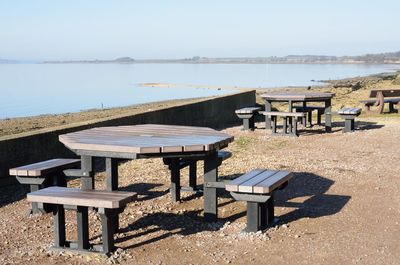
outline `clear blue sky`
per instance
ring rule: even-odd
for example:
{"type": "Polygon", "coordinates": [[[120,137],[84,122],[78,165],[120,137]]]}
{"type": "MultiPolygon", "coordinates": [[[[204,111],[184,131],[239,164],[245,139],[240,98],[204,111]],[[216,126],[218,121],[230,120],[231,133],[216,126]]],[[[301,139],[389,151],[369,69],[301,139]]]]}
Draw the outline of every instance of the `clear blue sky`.
{"type": "Polygon", "coordinates": [[[180,58],[196,56],[217,57],[262,56],[280,56],[296,54],[356,55],[400,50],[400,0],[332,0],[253,0],[249,1],[237,0],[142,0],[120,1],[98,0],[1,0],[0,5],[0,58],[40,60],[67,59],[109,59],[124,56],[140,59],[147,58],[180,58]]]}

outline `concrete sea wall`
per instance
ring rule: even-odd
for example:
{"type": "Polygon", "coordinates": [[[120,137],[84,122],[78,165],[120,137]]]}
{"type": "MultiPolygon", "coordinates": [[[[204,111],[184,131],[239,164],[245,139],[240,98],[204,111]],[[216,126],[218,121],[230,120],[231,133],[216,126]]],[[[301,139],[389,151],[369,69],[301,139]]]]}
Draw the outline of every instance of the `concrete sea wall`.
{"type": "Polygon", "coordinates": [[[219,129],[231,125],[241,123],[234,112],[235,109],[247,106],[251,106],[255,104],[255,90],[200,100],[196,102],[137,114],[114,117],[72,125],[51,128],[38,131],[9,136],[0,138],[0,186],[12,180],[8,173],[9,168],[53,158],[70,157],[74,157],[74,154],[58,141],[58,135],[95,127],[106,126],[113,126],[130,125],[151,123],[176,125],[203,126],[219,129]]]}

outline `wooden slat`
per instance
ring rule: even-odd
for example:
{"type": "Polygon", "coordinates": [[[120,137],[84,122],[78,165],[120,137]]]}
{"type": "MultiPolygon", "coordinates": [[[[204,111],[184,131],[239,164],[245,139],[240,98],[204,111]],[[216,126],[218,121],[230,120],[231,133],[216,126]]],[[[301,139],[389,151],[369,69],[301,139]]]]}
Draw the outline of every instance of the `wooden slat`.
{"type": "Polygon", "coordinates": [[[251,171],[231,181],[227,184],[226,183],[225,189],[228,191],[235,192],[239,191],[239,187],[242,183],[247,181],[255,177],[261,173],[265,171],[265,169],[255,169],[251,171]]]}
{"type": "Polygon", "coordinates": [[[35,177],[40,176],[75,166],[78,166],[80,161],[79,159],[53,159],[44,161],[23,166],[15,168],[9,170],[9,174],[16,176],[30,176],[35,177]]]}
{"type": "Polygon", "coordinates": [[[360,113],[361,113],[361,109],[359,108],[342,108],[342,109],[338,111],[338,114],[346,115],[344,114],[356,115],[360,113]]]}
{"type": "Polygon", "coordinates": [[[254,193],[263,194],[272,192],[272,191],[280,186],[285,182],[289,180],[292,176],[292,173],[287,171],[280,171],[275,174],[254,186],[253,191],[254,193]]]}
{"type": "Polygon", "coordinates": [[[50,187],[33,192],[27,194],[27,200],[31,202],[37,202],[55,204],[70,205],[91,207],[108,208],[119,208],[123,206],[133,200],[136,196],[136,194],[131,192],[115,191],[85,190],[78,189],[74,188],[54,187],[50,187]]]}
{"type": "Polygon", "coordinates": [[[238,192],[242,192],[253,193],[254,191],[254,187],[258,184],[264,181],[278,172],[280,172],[276,170],[265,170],[265,171],[250,179],[240,184],[239,187],[238,192]]]}

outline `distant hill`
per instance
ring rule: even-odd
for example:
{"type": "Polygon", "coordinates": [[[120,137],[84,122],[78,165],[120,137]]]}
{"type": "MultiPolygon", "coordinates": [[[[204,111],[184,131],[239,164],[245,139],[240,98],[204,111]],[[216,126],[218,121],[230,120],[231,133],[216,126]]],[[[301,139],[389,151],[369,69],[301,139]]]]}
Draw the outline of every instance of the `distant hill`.
{"type": "Polygon", "coordinates": [[[112,60],[97,60],[99,59],[93,60],[80,60],[72,61],[74,60],[68,61],[45,61],[41,63],[53,63],[51,64],[58,63],[66,64],[71,63],[79,63],[98,64],[116,63],[125,64],[134,63],[135,61],[135,60],[129,57],[122,57],[112,60]]]}
{"type": "Polygon", "coordinates": [[[358,56],[342,56],[312,55],[290,55],[282,57],[271,56],[269,57],[239,57],[217,58],[195,56],[191,58],[177,59],[150,59],[136,60],[129,57],[123,57],[112,60],[89,60],[67,61],[46,61],[42,63],[90,63],[94,64],[105,63],[119,63],[123,64],[138,63],[179,63],[202,64],[217,64],[221,63],[242,64],[270,64],[279,63],[283,64],[308,63],[319,63],[330,64],[334,63],[339,64],[361,64],[365,63],[388,64],[400,64],[400,51],[396,52],[373,54],[369,54],[358,56]]]}

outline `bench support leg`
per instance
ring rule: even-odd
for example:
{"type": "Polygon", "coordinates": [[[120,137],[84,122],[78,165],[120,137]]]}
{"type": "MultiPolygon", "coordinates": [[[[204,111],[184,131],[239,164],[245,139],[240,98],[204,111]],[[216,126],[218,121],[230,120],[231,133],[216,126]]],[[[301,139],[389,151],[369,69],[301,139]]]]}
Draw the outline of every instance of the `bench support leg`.
{"type": "Polygon", "coordinates": [[[54,205],[53,218],[54,216],[54,246],[60,248],[65,246],[66,244],[65,222],[65,213],[63,205],[54,205]]]}
{"type": "Polygon", "coordinates": [[[94,176],[93,172],[93,168],[92,164],[93,164],[91,156],[82,156],[81,159],[81,168],[82,172],[84,175],[84,177],[81,177],[81,183],[82,189],[86,190],[90,190],[94,189],[94,182],[93,180],[94,176]]]}
{"type": "MultiPolygon", "coordinates": [[[[110,191],[118,190],[118,160],[114,158],[106,158],[106,188],[109,192],[110,191]]],[[[114,233],[118,232],[119,228],[119,216],[115,214],[113,222],[114,228],[114,233]]]]}
{"type": "MultiPolygon", "coordinates": [[[[271,128],[271,117],[267,115],[265,117],[265,126],[266,130],[272,129],[271,128]]],[[[265,110],[266,112],[270,112],[272,110],[272,106],[271,102],[267,101],[265,103],[265,110]]]]}
{"type": "MultiPolygon", "coordinates": [[[[31,206],[32,208],[27,212],[30,214],[41,214],[45,213],[44,205],[43,203],[33,202],[32,201],[31,206]]],[[[40,185],[32,184],[30,184],[30,190],[31,192],[38,191],[40,189],[40,185]]]]}
{"type": "Polygon", "coordinates": [[[113,213],[107,209],[102,209],[102,211],[100,211],[100,215],[102,227],[102,238],[103,246],[102,251],[107,254],[108,253],[112,252],[114,248],[114,237],[112,220],[113,218],[113,213]]]}
{"type": "Polygon", "coordinates": [[[274,197],[272,192],[270,195],[270,199],[265,203],[266,205],[266,221],[265,225],[267,226],[273,224],[274,220],[274,197]]]}
{"type": "Polygon", "coordinates": [[[218,213],[217,202],[217,189],[214,187],[207,187],[206,182],[217,182],[218,178],[218,162],[217,153],[215,152],[206,157],[204,163],[204,217],[206,221],[213,222],[217,220],[218,213]]]}
{"type": "Polygon", "coordinates": [[[322,119],[323,111],[318,109],[317,118],[317,125],[321,125],[322,124],[321,119],[322,119]]]}
{"type": "Polygon", "coordinates": [[[90,245],[89,244],[89,235],[88,214],[88,207],[77,206],[77,221],[78,239],[77,246],[79,250],[85,249],[89,249],[90,245]]]}
{"type": "Polygon", "coordinates": [[[171,161],[170,167],[171,173],[171,184],[170,188],[171,198],[173,202],[177,202],[180,201],[180,188],[181,190],[180,181],[180,174],[179,163],[179,159],[176,158],[172,158],[171,161]]]}
{"type": "Polygon", "coordinates": [[[287,117],[283,117],[283,133],[286,134],[287,134],[287,117]]]}
{"type": "Polygon", "coordinates": [[[331,105],[331,99],[325,101],[325,108],[324,112],[325,116],[325,131],[327,132],[331,132],[332,130],[332,122],[331,105]]]}
{"type": "Polygon", "coordinates": [[[353,119],[345,119],[345,126],[344,131],[345,133],[349,132],[353,132],[355,128],[355,120],[353,119]]]}
{"type": "Polygon", "coordinates": [[[256,231],[260,230],[261,222],[260,218],[261,216],[260,212],[260,208],[259,204],[261,203],[253,202],[247,202],[247,219],[246,232],[258,232],[256,231]]]}

